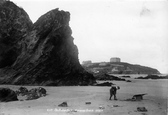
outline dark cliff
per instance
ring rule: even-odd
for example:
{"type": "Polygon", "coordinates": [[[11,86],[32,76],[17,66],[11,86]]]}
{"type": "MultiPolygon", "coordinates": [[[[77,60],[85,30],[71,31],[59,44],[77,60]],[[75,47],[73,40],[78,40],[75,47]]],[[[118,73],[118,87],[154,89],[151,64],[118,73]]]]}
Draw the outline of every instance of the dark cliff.
{"type": "MultiPolygon", "coordinates": [[[[24,20],[22,25],[26,25],[26,27],[23,26],[23,29],[27,29],[26,30],[23,35],[18,33],[16,36],[21,36],[20,39],[16,40],[18,38],[8,33],[14,40],[18,44],[19,43],[21,48],[19,49],[19,53],[17,53],[16,58],[14,62],[11,66],[1,69],[0,74],[1,72],[0,83],[30,85],[52,85],[56,86],[65,85],[90,85],[94,83],[95,79],[92,74],[90,74],[84,70],[82,66],[79,64],[78,55],[78,50],[76,45],[74,45],[73,40],[74,38],[71,36],[72,32],[69,26],[70,17],[70,13],[63,11],[59,11],[59,9],[55,9],[48,12],[42,16],[33,24],[28,25],[29,21],[28,15],[24,20]]],[[[15,18],[19,18],[23,15],[19,15],[15,18]]],[[[19,9],[23,10],[17,6],[17,10],[19,9]]],[[[10,20],[10,18],[6,18],[6,20],[10,20]]],[[[22,28],[18,28],[21,32],[22,28]]],[[[9,10],[11,7],[9,5],[9,10]]]]}
{"type": "Polygon", "coordinates": [[[27,32],[31,29],[32,23],[27,14],[22,8],[18,8],[14,3],[10,2],[1,1],[0,4],[0,68],[6,67],[7,66],[11,66],[15,61],[17,57],[21,52],[21,40],[26,36],[27,32]]]}

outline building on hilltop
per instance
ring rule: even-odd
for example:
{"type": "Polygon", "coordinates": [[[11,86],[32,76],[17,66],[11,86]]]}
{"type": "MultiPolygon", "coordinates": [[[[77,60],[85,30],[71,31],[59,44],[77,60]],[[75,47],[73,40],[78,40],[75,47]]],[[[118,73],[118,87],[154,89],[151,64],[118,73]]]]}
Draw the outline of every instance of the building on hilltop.
{"type": "Polygon", "coordinates": [[[83,61],[82,63],[83,65],[87,64],[91,64],[93,62],[90,60],[86,61],[83,61]]]}
{"type": "Polygon", "coordinates": [[[111,59],[110,57],[110,62],[121,62],[121,59],[117,57],[112,57],[111,59]]]}
{"type": "Polygon", "coordinates": [[[88,67],[92,65],[93,65],[91,60],[87,60],[89,61],[84,61],[83,60],[82,65],[88,67]]]}

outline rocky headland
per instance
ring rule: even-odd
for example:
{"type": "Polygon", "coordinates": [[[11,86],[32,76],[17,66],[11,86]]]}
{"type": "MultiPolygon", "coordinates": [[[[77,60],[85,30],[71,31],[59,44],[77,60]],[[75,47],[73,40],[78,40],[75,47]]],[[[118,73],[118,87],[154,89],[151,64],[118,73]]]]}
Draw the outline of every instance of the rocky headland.
{"type": "Polygon", "coordinates": [[[13,3],[12,1],[5,1],[0,2],[0,48],[0,84],[6,84],[29,85],[50,85],[54,86],[69,85],[90,85],[95,83],[95,79],[92,74],[88,73],[80,64],[78,58],[78,50],[77,46],[73,42],[74,38],[71,35],[72,31],[69,25],[70,17],[70,13],[65,11],[61,11],[58,9],[54,9],[41,16],[37,21],[33,24],[28,15],[24,10],[13,3]]]}
{"type": "Polygon", "coordinates": [[[135,64],[131,64],[126,62],[101,62],[97,63],[93,63],[85,64],[82,65],[88,72],[93,73],[100,73],[104,72],[102,73],[113,74],[129,74],[127,75],[132,74],[160,74],[160,73],[157,69],[145,66],[135,64]]]}

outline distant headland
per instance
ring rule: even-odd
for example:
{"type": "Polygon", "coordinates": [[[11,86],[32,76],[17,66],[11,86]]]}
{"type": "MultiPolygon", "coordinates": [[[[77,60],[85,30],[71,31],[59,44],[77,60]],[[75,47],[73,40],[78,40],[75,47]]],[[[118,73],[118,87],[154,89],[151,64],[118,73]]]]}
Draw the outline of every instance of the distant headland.
{"type": "Polygon", "coordinates": [[[149,67],[136,64],[131,64],[127,62],[121,62],[121,59],[118,57],[112,57],[109,62],[102,62],[92,63],[92,61],[90,60],[84,61],[82,62],[82,66],[88,71],[92,72],[93,73],[97,73],[102,72],[112,74],[160,74],[160,73],[157,69],[149,67]]]}

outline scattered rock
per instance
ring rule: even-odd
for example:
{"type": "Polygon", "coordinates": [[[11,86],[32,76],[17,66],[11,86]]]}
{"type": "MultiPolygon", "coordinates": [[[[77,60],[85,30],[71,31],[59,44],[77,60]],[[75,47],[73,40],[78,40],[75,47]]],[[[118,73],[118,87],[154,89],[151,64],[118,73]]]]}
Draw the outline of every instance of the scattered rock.
{"type": "Polygon", "coordinates": [[[30,93],[37,93],[38,88],[37,90],[37,88],[33,88],[28,91],[30,93]]]}
{"type": "Polygon", "coordinates": [[[47,93],[46,89],[45,89],[41,87],[38,88],[38,93],[40,94],[40,98],[42,96],[46,96],[46,91],[47,93]]]}
{"type": "Polygon", "coordinates": [[[45,91],[47,90],[41,87],[37,87],[39,88],[33,88],[29,90],[29,93],[35,93],[40,97],[45,96],[47,91],[45,91]]]}
{"type": "Polygon", "coordinates": [[[15,91],[17,95],[22,95],[23,96],[27,94],[28,93],[28,89],[25,87],[20,87],[19,89],[15,91]]]}
{"type": "Polygon", "coordinates": [[[20,101],[26,100],[30,100],[37,99],[43,96],[46,96],[46,91],[47,93],[46,89],[42,88],[43,87],[33,88],[28,91],[28,89],[24,87],[20,87],[16,92],[17,94],[23,96],[19,98],[21,98],[20,101]]]}
{"type": "Polygon", "coordinates": [[[85,104],[91,104],[91,102],[85,102],[85,104]]]}
{"type": "Polygon", "coordinates": [[[99,106],[99,109],[105,109],[105,107],[103,106],[99,106]]]}
{"type": "Polygon", "coordinates": [[[167,76],[163,76],[153,75],[149,75],[145,77],[140,77],[134,79],[168,79],[168,74],[167,76]]]}
{"type": "Polygon", "coordinates": [[[120,76],[126,78],[132,78],[129,76],[120,76]]]}
{"type": "Polygon", "coordinates": [[[134,79],[143,79],[145,78],[141,76],[136,78],[134,79]]]}
{"type": "Polygon", "coordinates": [[[94,85],[97,86],[108,86],[115,85],[115,84],[108,82],[103,82],[105,83],[101,83],[94,85]]]}
{"type": "Polygon", "coordinates": [[[137,107],[137,111],[140,112],[147,112],[148,110],[144,107],[137,107]]]}
{"type": "Polygon", "coordinates": [[[58,105],[60,107],[68,107],[67,102],[64,102],[58,105]]]}
{"type": "Polygon", "coordinates": [[[27,99],[25,100],[32,100],[40,98],[40,96],[36,93],[28,93],[27,95],[27,99]]]}
{"type": "Polygon", "coordinates": [[[18,94],[14,93],[16,92],[8,88],[0,88],[0,102],[6,102],[13,101],[17,101],[18,100],[17,95],[18,94]]]}
{"type": "Polygon", "coordinates": [[[113,105],[113,107],[121,107],[118,105],[113,105]]]}
{"type": "Polygon", "coordinates": [[[98,74],[94,74],[95,78],[98,80],[109,80],[122,81],[127,81],[125,79],[121,78],[111,75],[104,73],[106,74],[102,73],[96,73],[98,74]]]}

